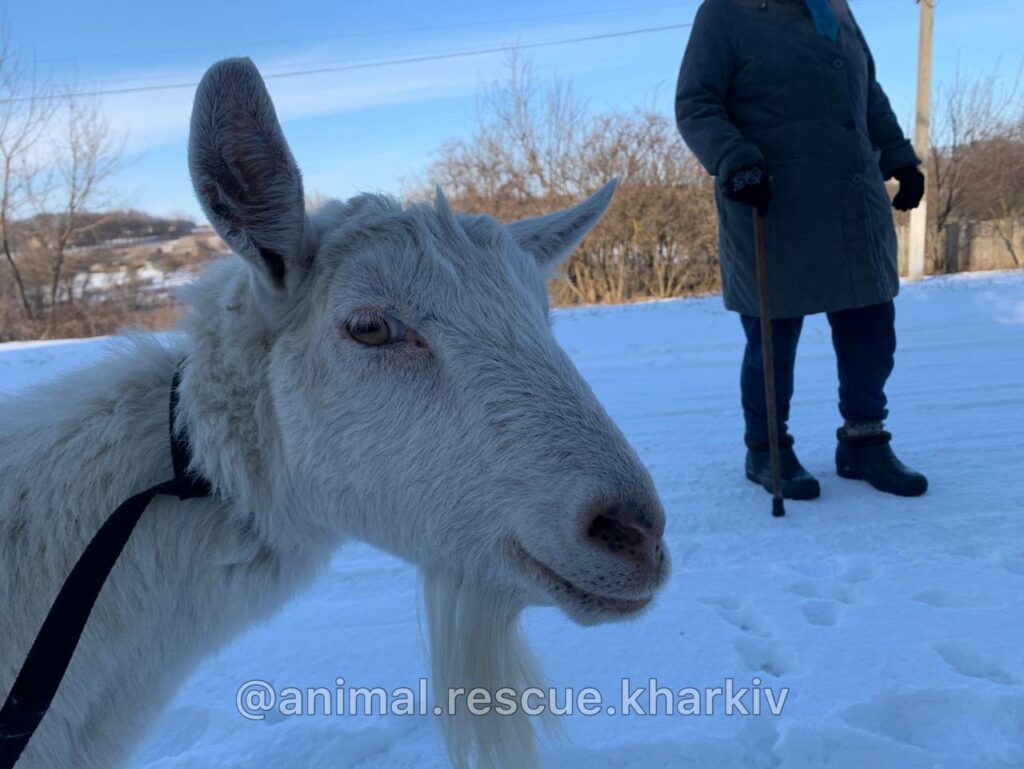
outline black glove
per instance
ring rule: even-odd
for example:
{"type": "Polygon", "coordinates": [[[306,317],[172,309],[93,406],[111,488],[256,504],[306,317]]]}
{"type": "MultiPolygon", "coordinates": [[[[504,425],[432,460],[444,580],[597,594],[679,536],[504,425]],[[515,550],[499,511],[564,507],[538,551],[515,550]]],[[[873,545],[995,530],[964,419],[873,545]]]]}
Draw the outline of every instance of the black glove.
{"type": "Polygon", "coordinates": [[[771,179],[762,165],[753,165],[741,168],[732,173],[725,181],[722,187],[723,195],[728,199],[756,207],[763,214],[772,198],[772,190],[771,179]]]}
{"type": "Polygon", "coordinates": [[[899,189],[892,203],[894,209],[901,211],[908,211],[917,207],[922,200],[925,190],[925,177],[916,166],[904,166],[893,171],[892,175],[899,183],[899,189]]]}

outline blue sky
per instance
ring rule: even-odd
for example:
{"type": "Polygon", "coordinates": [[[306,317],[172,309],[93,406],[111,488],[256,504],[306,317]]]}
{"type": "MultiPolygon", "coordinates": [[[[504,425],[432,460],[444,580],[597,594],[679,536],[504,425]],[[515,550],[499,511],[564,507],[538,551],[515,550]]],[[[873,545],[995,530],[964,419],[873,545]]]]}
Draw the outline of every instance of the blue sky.
{"type": "MultiPolygon", "coordinates": [[[[24,1],[6,5],[4,16],[15,44],[58,79],[73,79],[80,88],[113,88],[196,81],[208,64],[223,56],[248,54],[266,72],[561,39],[691,22],[699,1],[616,0],[506,3],[460,0],[438,3],[383,0],[367,3],[321,0],[285,3],[256,0],[244,3],[179,0],[175,3],[24,1]]],[[[403,180],[417,178],[445,139],[470,133],[479,86],[501,75],[504,57],[496,54],[268,81],[294,153],[304,171],[307,189],[342,198],[363,190],[403,191],[403,180]]],[[[667,115],[672,115],[672,92],[688,28],[532,50],[529,55],[542,77],[572,78],[576,92],[595,109],[652,103],[667,115]]],[[[103,96],[103,108],[114,126],[125,133],[133,162],[116,180],[122,202],[157,213],[201,216],[191,191],[185,164],[185,144],[192,89],[181,89],[103,96]]],[[[1019,0],[936,0],[935,85],[951,81],[958,69],[967,76],[999,70],[1012,80],[1024,58],[1024,4],[1019,0]]],[[[851,0],[851,5],[873,49],[881,81],[905,127],[910,124],[915,84],[918,8],[914,0],[851,0]]]]}

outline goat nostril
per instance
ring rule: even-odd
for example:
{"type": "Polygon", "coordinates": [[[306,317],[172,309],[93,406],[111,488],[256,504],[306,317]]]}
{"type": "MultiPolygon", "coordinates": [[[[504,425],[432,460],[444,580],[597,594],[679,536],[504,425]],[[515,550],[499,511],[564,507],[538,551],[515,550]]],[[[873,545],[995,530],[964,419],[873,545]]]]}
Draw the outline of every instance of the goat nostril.
{"type": "Polygon", "coordinates": [[[582,532],[577,528],[578,536],[582,536],[589,546],[610,554],[619,562],[615,568],[640,569],[645,575],[660,574],[668,560],[662,538],[664,530],[664,514],[658,500],[644,497],[630,498],[613,497],[609,499],[600,500],[583,509],[581,518],[577,520],[586,527],[582,532]]]}
{"type": "Polygon", "coordinates": [[[596,516],[592,521],[587,532],[588,537],[592,540],[603,544],[605,548],[612,552],[619,552],[623,550],[629,550],[632,554],[648,540],[648,536],[645,532],[634,526],[622,523],[609,515],[603,513],[596,516]]]}

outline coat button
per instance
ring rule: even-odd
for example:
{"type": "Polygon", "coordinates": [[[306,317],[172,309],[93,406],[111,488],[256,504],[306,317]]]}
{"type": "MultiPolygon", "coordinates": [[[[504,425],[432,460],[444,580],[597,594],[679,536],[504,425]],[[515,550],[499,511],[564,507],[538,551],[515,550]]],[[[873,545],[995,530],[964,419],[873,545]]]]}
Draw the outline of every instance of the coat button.
{"type": "Polygon", "coordinates": [[[845,65],[844,61],[840,58],[836,58],[833,62],[833,67],[836,69],[842,69],[845,65]]]}
{"type": "Polygon", "coordinates": [[[863,178],[861,174],[855,174],[851,177],[851,181],[856,184],[858,184],[862,182],[863,178]]]}

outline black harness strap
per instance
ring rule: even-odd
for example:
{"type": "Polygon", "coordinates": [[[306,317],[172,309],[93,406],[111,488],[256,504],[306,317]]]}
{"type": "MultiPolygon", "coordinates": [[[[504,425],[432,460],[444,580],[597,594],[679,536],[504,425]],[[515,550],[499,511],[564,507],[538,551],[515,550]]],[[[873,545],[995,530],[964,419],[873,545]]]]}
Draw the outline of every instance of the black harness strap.
{"type": "Polygon", "coordinates": [[[104,583],[126,545],[142,514],[156,495],[176,496],[181,500],[210,496],[211,488],[206,479],[189,474],[190,446],[184,433],[175,434],[174,423],[180,380],[180,366],[175,372],[170,395],[170,424],[171,452],[174,477],[137,494],[122,502],[103,524],[87,546],[64,583],[48,614],[0,711],[0,769],[13,769],[23,751],[52,703],[104,583]]]}

